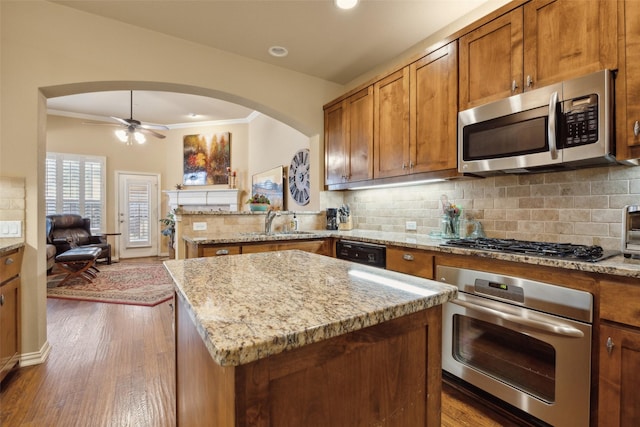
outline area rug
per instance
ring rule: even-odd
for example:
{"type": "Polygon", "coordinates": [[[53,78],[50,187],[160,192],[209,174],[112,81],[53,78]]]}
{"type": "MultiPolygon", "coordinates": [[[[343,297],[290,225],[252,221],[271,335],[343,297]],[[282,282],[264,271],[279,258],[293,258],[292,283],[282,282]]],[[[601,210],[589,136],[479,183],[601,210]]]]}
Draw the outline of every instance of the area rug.
{"type": "Polygon", "coordinates": [[[51,298],[70,299],[109,303],[149,306],[154,306],[169,299],[173,296],[174,285],[170,276],[161,263],[116,263],[109,265],[98,265],[100,271],[91,284],[80,278],[72,278],[61,286],[56,285],[63,279],[65,275],[49,278],[47,285],[47,296],[51,298]]]}

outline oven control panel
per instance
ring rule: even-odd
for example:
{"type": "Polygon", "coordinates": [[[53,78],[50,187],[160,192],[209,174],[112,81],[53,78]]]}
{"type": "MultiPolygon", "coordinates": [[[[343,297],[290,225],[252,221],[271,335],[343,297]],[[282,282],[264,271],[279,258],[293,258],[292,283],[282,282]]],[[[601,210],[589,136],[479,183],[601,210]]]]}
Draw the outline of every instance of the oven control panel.
{"type": "Polygon", "coordinates": [[[524,292],[523,288],[505,283],[481,279],[476,279],[474,286],[475,293],[487,295],[520,303],[524,303],[524,292]]]}

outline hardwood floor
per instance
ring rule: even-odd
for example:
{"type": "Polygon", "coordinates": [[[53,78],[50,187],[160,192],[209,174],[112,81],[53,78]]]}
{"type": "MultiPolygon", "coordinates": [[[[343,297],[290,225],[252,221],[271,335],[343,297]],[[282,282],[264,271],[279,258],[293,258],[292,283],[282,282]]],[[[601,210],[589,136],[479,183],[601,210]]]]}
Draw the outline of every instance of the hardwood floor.
{"type": "MultiPolygon", "coordinates": [[[[175,401],[174,350],[171,301],[152,307],[148,307],[54,299],[47,299],[48,339],[52,348],[48,360],[41,365],[22,368],[9,375],[3,383],[0,393],[0,426],[13,427],[41,426],[170,427],[175,425],[175,401]]],[[[511,426],[518,425],[445,384],[442,399],[442,427],[470,426],[477,427],[511,426]]],[[[158,259],[146,259],[154,263],[158,259]]]]}

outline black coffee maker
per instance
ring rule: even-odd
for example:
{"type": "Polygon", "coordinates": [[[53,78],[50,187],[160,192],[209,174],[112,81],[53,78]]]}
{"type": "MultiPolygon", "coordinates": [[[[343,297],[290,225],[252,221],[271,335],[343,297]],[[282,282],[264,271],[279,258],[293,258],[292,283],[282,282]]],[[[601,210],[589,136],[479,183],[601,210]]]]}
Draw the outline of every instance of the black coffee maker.
{"type": "Polygon", "coordinates": [[[338,209],[336,208],[327,208],[326,211],[326,229],[329,230],[338,230],[338,209]]]}

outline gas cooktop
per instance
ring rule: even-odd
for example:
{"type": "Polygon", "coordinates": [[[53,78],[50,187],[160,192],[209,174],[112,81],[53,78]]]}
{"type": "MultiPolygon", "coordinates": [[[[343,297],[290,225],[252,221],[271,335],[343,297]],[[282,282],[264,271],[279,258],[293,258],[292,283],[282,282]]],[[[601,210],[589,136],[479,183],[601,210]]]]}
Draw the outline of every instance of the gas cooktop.
{"type": "Polygon", "coordinates": [[[460,247],[464,248],[506,253],[519,254],[559,259],[592,262],[597,262],[621,253],[617,251],[605,251],[599,246],[577,245],[566,243],[539,242],[509,239],[479,238],[449,239],[442,246],[460,247]]]}

